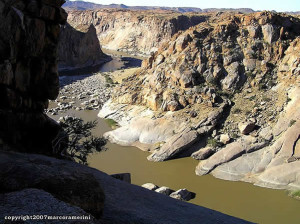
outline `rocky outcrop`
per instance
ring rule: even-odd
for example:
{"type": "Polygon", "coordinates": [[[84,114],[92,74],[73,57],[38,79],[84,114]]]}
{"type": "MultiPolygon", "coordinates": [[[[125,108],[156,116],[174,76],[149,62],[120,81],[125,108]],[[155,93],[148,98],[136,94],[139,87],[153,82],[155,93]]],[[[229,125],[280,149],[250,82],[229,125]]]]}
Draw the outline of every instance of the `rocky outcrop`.
{"type": "Polygon", "coordinates": [[[99,40],[103,48],[114,50],[123,51],[132,54],[145,55],[149,55],[151,51],[156,51],[162,42],[168,42],[171,37],[180,30],[186,30],[188,28],[206,20],[206,16],[195,14],[190,14],[184,15],[179,13],[175,13],[171,11],[162,12],[160,11],[139,11],[112,9],[104,9],[100,10],[74,11],[69,11],[68,22],[74,27],[75,27],[81,24],[88,26],[92,24],[95,26],[99,40]]]}
{"type": "Polygon", "coordinates": [[[160,50],[144,61],[142,69],[133,76],[128,78],[116,91],[115,101],[121,101],[131,104],[145,105],[154,110],[175,111],[197,103],[203,103],[212,104],[216,102],[221,92],[234,92],[244,86],[247,80],[255,78],[251,83],[254,87],[260,84],[262,88],[275,80],[276,65],[282,60],[283,54],[293,39],[299,35],[298,29],[300,25],[299,21],[292,17],[276,15],[266,12],[248,15],[237,14],[237,15],[226,14],[220,17],[213,17],[208,21],[177,35],[168,43],[161,46],[160,50]],[[265,26],[276,27],[272,30],[262,31],[265,26]],[[274,35],[271,45],[267,40],[274,31],[274,35]],[[132,88],[132,83],[135,83],[135,88],[132,88]]]}
{"type": "Polygon", "coordinates": [[[87,67],[96,66],[104,63],[110,60],[110,58],[102,52],[100,44],[97,36],[95,27],[91,24],[92,25],[80,25],[73,27],[67,23],[66,25],[62,26],[61,29],[58,51],[59,59],[59,71],[70,70],[87,67]]]}
{"type": "Polygon", "coordinates": [[[31,151],[52,154],[52,141],[56,135],[59,129],[58,125],[43,113],[48,106],[48,99],[56,99],[59,89],[59,82],[57,70],[57,45],[59,37],[60,24],[64,24],[67,18],[67,14],[60,6],[65,2],[62,0],[53,1],[41,0],[35,1],[26,1],[0,2],[0,50],[1,54],[0,59],[0,96],[1,100],[0,111],[0,118],[1,122],[0,133],[0,137],[2,141],[18,148],[19,151],[31,151]]]}
{"type": "MultiPolygon", "coordinates": [[[[95,180],[98,185],[101,184],[106,197],[101,221],[94,220],[92,215],[90,220],[81,223],[112,223],[120,224],[129,223],[157,224],[179,223],[183,224],[196,223],[203,219],[207,223],[248,223],[248,222],[232,217],[198,206],[180,201],[148,190],[116,179],[100,171],[69,161],[60,160],[40,155],[15,153],[11,153],[0,151],[1,164],[1,171],[5,170],[7,171],[11,170],[10,174],[14,172],[7,167],[2,167],[11,162],[17,172],[29,173],[33,172],[35,176],[40,176],[39,179],[43,178],[43,174],[49,175],[53,170],[52,178],[58,178],[69,174],[73,177],[83,174],[90,179],[95,180]],[[24,169],[17,164],[28,164],[23,171],[19,171],[24,169]],[[18,161],[15,165],[10,161],[18,161]]],[[[85,212],[82,208],[94,202],[99,203],[97,199],[92,197],[86,202],[84,198],[78,197],[78,201],[83,200],[77,207],[73,206],[69,201],[67,204],[64,198],[53,197],[53,191],[49,192],[47,188],[42,188],[37,185],[37,189],[28,188],[23,185],[24,189],[8,193],[0,191],[0,209],[1,207],[0,222],[4,221],[4,214],[20,215],[22,214],[29,215],[36,211],[41,212],[45,211],[44,215],[73,215],[76,211],[76,216],[90,214],[85,212]],[[32,205],[28,211],[28,204],[32,205]],[[16,210],[16,214],[11,213],[16,210]]],[[[95,191],[90,191],[95,185],[88,185],[83,181],[76,186],[84,193],[90,192],[93,197],[95,191]]],[[[62,190],[68,189],[70,181],[75,181],[71,179],[65,181],[65,187],[58,188],[62,190]]],[[[29,175],[25,175],[22,180],[26,183],[30,183],[31,179],[29,175]]],[[[5,180],[6,183],[10,182],[15,184],[14,177],[10,180],[10,175],[7,175],[5,180]]],[[[1,190],[5,182],[0,182],[1,190]]],[[[80,223],[80,219],[75,222],[80,223]]],[[[6,185],[7,188],[12,185],[6,185]]],[[[77,194],[72,195],[75,198],[77,194]]]]}
{"type": "Polygon", "coordinates": [[[104,194],[99,184],[93,176],[87,172],[82,172],[78,170],[76,172],[71,168],[58,161],[48,159],[40,159],[29,154],[25,156],[21,154],[9,153],[1,153],[0,164],[0,176],[1,180],[0,188],[0,192],[7,192],[18,191],[27,188],[34,188],[41,189],[52,194],[57,198],[72,205],[80,207],[87,212],[98,218],[101,216],[104,205],[104,194]]]}
{"type": "MultiPolygon", "coordinates": [[[[169,128],[175,131],[162,142],[151,142],[156,144],[148,159],[154,161],[162,161],[180,156],[192,156],[197,159],[202,159],[196,169],[197,175],[211,174],[221,179],[247,181],[262,186],[276,188],[295,189],[299,188],[298,171],[296,167],[300,153],[299,147],[300,93],[300,63],[299,59],[300,37],[300,20],[294,17],[270,12],[261,12],[247,15],[225,13],[212,16],[205,22],[175,35],[168,44],[161,45],[160,49],[143,62],[143,67],[133,75],[126,78],[114,91],[111,102],[106,103],[105,108],[117,108],[121,102],[122,109],[110,110],[114,113],[106,114],[108,118],[115,118],[121,121],[130,114],[126,109],[134,107],[138,110],[147,111],[153,122],[159,119],[174,120],[177,128],[169,128]]],[[[110,137],[120,136],[124,139],[131,134],[130,118],[125,129],[118,129],[106,135],[110,137]]],[[[145,115],[141,112],[138,118],[142,120],[145,115]]],[[[142,138],[147,139],[147,131],[142,138]]]]}

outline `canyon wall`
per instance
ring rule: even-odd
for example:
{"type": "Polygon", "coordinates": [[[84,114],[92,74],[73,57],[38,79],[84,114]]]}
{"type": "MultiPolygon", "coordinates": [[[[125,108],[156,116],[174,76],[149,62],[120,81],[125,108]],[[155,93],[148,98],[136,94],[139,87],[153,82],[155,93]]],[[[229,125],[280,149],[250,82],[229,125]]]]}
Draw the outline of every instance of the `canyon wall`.
{"type": "Polygon", "coordinates": [[[300,34],[300,24],[297,18],[264,12],[250,15],[236,14],[221,14],[221,16],[211,17],[209,20],[176,35],[167,43],[163,44],[157,52],[143,62],[142,69],[123,83],[115,92],[115,99],[122,103],[145,105],[154,110],[174,111],[199,103],[213,104],[220,100],[223,93],[234,93],[246,86],[252,87],[259,86],[264,90],[276,85],[278,68],[289,46],[300,34]]]}
{"type": "Polygon", "coordinates": [[[56,135],[59,129],[58,125],[44,114],[44,110],[48,107],[48,99],[54,100],[57,96],[59,91],[59,82],[57,70],[57,48],[60,30],[60,24],[64,24],[67,18],[67,14],[60,6],[65,2],[62,0],[41,0],[35,1],[12,1],[5,3],[0,0],[0,75],[0,94],[1,98],[0,113],[1,126],[0,127],[0,134],[1,144],[7,144],[17,147],[19,151],[33,152],[40,152],[48,154],[52,154],[52,140],[56,135]]]}
{"type": "Polygon", "coordinates": [[[181,30],[185,30],[192,26],[196,25],[207,20],[208,15],[192,14],[183,14],[166,11],[137,11],[113,9],[104,9],[100,10],[74,11],[69,11],[68,22],[74,27],[78,26],[82,24],[88,26],[92,24],[95,26],[99,41],[104,49],[123,51],[132,54],[145,55],[149,55],[151,51],[157,50],[160,44],[168,41],[176,33],[181,30]]]}
{"type": "Polygon", "coordinates": [[[81,68],[94,66],[99,65],[111,59],[102,52],[100,44],[98,40],[95,27],[92,24],[88,25],[83,25],[79,24],[78,26],[74,27],[68,24],[61,27],[61,31],[58,49],[59,61],[58,60],[59,68],[58,66],[59,71],[70,70],[81,68]]]}
{"type": "Polygon", "coordinates": [[[168,43],[162,44],[157,52],[143,62],[142,68],[129,77],[123,79],[121,84],[116,87],[111,100],[105,104],[98,116],[117,120],[122,127],[104,135],[113,142],[125,145],[135,145],[152,153],[147,159],[151,161],[163,161],[184,156],[191,156],[200,161],[196,169],[197,176],[211,173],[216,177],[228,180],[242,180],[266,187],[296,190],[300,188],[299,168],[300,150],[300,67],[299,53],[300,41],[300,20],[295,17],[266,11],[252,14],[221,13],[210,17],[207,21],[176,34],[168,43]]]}

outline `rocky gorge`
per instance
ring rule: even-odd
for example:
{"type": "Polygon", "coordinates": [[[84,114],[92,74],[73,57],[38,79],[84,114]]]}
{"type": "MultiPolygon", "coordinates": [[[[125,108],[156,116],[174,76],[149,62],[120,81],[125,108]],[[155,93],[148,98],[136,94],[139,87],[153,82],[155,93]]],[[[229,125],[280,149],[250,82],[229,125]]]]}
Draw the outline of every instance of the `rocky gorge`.
{"type": "MultiPolygon", "coordinates": [[[[63,132],[61,126],[56,122],[48,117],[45,112],[49,104],[49,100],[55,101],[60,89],[58,71],[58,51],[60,26],[65,24],[68,14],[60,7],[64,4],[63,0],[48,1],[50,0],[12,1],[0,0],[0,7],[0,94],[1,98],[0,111],[0,218],[1,222],[10,223],[16,219],[18,223],[133,223],[196,223],[200,221],[208,223],[246,223],[248,222],[202,207],[186,203],[116,179],[98,170],[61,158],[60,151],[54,151],[54,139],[63,132]]],[[[79,96],[79,100],[90,97],[100,97],[101,102],[94,100],[96,110],[111,94],[107,92],[93,96],[87,91],[79,96]]],[[[98,83],[92,78],[87,81],[74,83],[74,87],[79,89],[71,94],[78,94],[84,87],[89,88],[92,82],[98,84],[103,88],[102,77],[98,83]]],[[[73,90],[66,86],[64,96],[61,100],[73,98],[67,92],[73,90]]],[[[61,104],[59,110],[64,110],[66,106],[61,104]]]]}
{"type": "Polygon", "coordinates": [[[105,103],[99,114],[100,117],[116,120],[121,127],[105,134],[110,141],[124,145],[134,145],[153,154],[147,158],[151,161],[163,161],[175,158],[189,156],[200,160],[196,170],[197,175],[211,174],[221,179],[250,182],[260,186],[279,189],[299,190],[299,136],[300,132],[299,121],[300,114],[299,101],[299,34],[300,21],[295,17],[266,11],[247,15],[243,14],[220,13],[193,27],[174,35],[170,42],[164,44],[144,62],[142,67],[132,75],[122,79],[122,83],[115,88],[111,100],[105,103]]]}
{"type": "Polygon", "coordinates": [[[160,44],[167,41],[176,33],[181,30],[185,30],[192,26],[193,26],[205,21],[209,14],[204,15],[196,13],[183,14],[170,11],[158,10],[150,11],[118,9],[101,9],[97,10],[87,10],[81,11],[73,10],[69,10],[68,23],[74,27],[81,25],[89,26],[91,25],[95,26],[98,38],[103,48],[111,50],[126,52],[131,54],[140,55],[150,55],[151,52],[157,50],[160,44]]]}

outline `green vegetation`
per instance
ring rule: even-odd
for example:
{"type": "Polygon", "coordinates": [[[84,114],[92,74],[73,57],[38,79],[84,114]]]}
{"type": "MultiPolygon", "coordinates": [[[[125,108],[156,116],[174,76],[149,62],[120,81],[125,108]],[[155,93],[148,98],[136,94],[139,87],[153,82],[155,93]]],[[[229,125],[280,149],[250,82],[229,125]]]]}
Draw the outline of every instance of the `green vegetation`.
{"type": "Polygon", "coordinates": [[[63,130],[59,132],[59,133],[52,143],[53,145],[53,152],[57,155],[61,156],[66,159],[81,163],[81,164],[88,165],[87,160],[88,155],[95,152],[99,152],[105,150],[104,146],[106,145],[106,141],[104,138],[94,137],[90,131],[96,127],[97,123],[96,121],[87,122],[85,123],[82,119],[74,117],[67,116],[60,120],[60,124],[63,130]]]}
{"type": "Polygon", "coordinates": [[[289,124],[289,127],[292,127],[296,122],[296,120],[291,120],[289,124]]]}
{"type": "Polygon", "coordinates": [[[210,137],[207,141],[207,144],[210,146],[216,148],[214,147],[219,147],[223,144],[221,143],[215,139],[211,138],[210,137]]]}
{"type": "Polygon", "coordinates": [[[294,197],[292,198],[300,199],[300,190],[296,191],[293,191],[289,193],[289,196],[294,197]]]}
{"type": "Polygon", "coordinates": [[[256,96],[254,95],[249,98],[250,101],[254,101],[256,98],[256,96]]]}
{"type": "Polygon", "coordinates": [[[234,139],[237,139],[239,137],[238,134],[234,133],[233,133],[231,137],[234,139]]]}
{"type": "Polygon", "coordinates": [[[287,103],[289,103],[292,99],[288,97],[287,99],[287,103]]]}
{"type": "Polygon", "coordinates": [[[114,128],[119,125],[118,124],[118,123],[112,119],[105,119],[106,123],[111,127],[114,128]]]}
{"type": "Polygon", "coordinates": [[[109,75],[105,74],[104,76],[106,81],[106,83],[111,85],[115,84],[112,79],[109,75]]]}
{"type": "Polygon", "coordinates": [[[255,74],[251,72],[246,72],[246,76],[247,76],[249,80],[253,80],[255,78],[255,74]]]}

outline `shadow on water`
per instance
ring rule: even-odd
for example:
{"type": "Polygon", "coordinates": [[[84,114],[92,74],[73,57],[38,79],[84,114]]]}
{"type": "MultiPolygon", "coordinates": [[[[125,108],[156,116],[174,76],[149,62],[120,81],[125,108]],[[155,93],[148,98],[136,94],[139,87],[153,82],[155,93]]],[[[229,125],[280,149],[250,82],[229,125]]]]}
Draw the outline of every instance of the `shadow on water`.
{"type": "Polygon", "coordinates": [[[60,80],[60,86],[62,87],[66,85],[70,84],[76,81],[85,79],[87,77],[93,75],[93,73],[104,72],[112,72],[118,70],[137,67],[140,67],[142,63],[142,60],[137,58],[127,57],[112,57],[112,60],[109,61],[103,64],[91,67],[88,67],[74,70],[64,71],[59,72],[60,80]]]}

